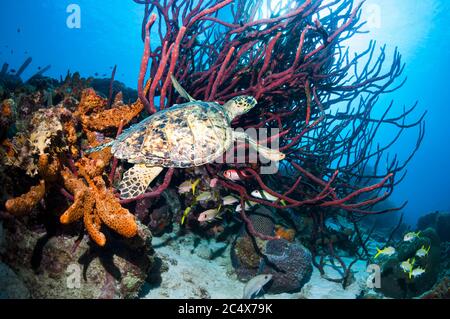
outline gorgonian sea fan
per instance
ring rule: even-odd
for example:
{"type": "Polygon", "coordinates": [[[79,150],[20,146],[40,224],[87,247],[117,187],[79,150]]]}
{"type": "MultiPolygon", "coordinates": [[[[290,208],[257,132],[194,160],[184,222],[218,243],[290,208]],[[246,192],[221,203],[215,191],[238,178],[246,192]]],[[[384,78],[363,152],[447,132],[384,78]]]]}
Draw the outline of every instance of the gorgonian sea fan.
{"type": "MultiPolygon", "coordinates": [[[[400,115],[390,116],[391,104],[377,118],[375,107],[380,96],[395,90],[405,82],[396,83],[404,68],[400,54],[395,50],[390,67],[386,67],[386,48],[382,47],[377,55],[375,42],[371,42],[366,51],[351,57],[345,41],[364,30],[365,21],[361,21],[361,7],[364,2],[355,5],[353,0],[323,1],[319,0],[289,1],[286,7],[280,5],[268,16],[264,16],[264,6],[269,6],[267,1],[226,0],[222,1],[155,1],[133,0],[145,6],[142,34],[145,45],[138,85],[139,95],[150,114],[175,104],[178,97],[171,84],[170,75],[174,75],[193,97],[200,100],[224,102],[237,95],[253,95],[258,101],[258,106],[250,114],[233,121],[234,127],[253,128],[276,127],[280,133],[268,139],[279,138],[281,150],[288,155],[278,173],[273,175],[262,175],[252,166],[241,167],[239,172],[245,179],[245,184],[232,182],[220,176],[225,164],[207,164],[209,174],[219,177],[219,184],[241,195],[241,205],[247,199],[280,209],[297,208],[312,214],[318,223],[323,223],[323,213],[330,209],[343,209],[355,217],[401,209],[397,206],[376,212],[372,207],[389,197],[396,184],[403,178],[402,171],[419,146],[424,136],[424,115],[412,123],[405,122],[415,108],[404,109],[400,115]],[[398,140],[402,131],[417,126],[419,130],[417,142],[409,158],[402,162],[396,157],[386,156],[390,146],[398,140]],[[245,185],[257,185],[281,200],[274,202],[253,198],[245,185]],[[392,140],[383,145],[375,144],[377,132],[387,125],[398,129],[392,140]]],[[[243,210],[241,214],[251,233],[264,239],[271,238],[255,232],[243,210]]],[[[170,170],[162,186],[167,187],[174,170],[170,170]]],[[[163,188],[143,196],[156,196],[163,188]]]]}

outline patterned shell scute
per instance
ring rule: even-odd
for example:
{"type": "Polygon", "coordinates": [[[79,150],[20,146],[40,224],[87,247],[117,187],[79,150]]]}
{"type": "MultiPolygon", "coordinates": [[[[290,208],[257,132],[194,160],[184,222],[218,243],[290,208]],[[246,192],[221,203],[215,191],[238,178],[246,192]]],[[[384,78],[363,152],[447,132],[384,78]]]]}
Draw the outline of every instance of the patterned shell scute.
{"type": "Polygon", "coordinates": [[[115,156],[126,160],[131,163],[144,163],[167,167],[189,167],[202,165],[211,162],[225,152],[231,144],[232,138],[230,123],[219,104],[196,101],[173,106],[166,110],[156,113],[123,133],[119,137],[112,150],[115,156]]]}

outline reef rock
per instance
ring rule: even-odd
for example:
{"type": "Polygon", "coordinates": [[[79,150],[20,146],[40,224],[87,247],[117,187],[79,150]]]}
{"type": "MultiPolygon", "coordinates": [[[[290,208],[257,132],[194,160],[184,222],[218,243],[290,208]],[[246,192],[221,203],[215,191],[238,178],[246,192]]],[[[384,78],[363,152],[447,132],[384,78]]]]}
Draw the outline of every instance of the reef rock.
{"type": "Polygon", "coordinates": [[[11,220],[11,225],[5,225],[5,239],[0,251],[0,259],[13,270],[29,292],[31,298],[135,298],[145,281],[153,263],[151,241],[152,237],[148,229],[138,223],[138,235],[129,239],[125,239],[111,232],[107,245],[101,248],[89,241],[87,236],[77,244],[76,237],[58,235],[50,236],[43,230],[27,228],[24,223],[16,220],[11,220]]]}
{"type": "Polygon", "coordinates": [[[445,276],[429,291],[419,297],[422,299],[450,299],[450,276],[445,276]]]}
{"type": "Polygon", "coordinates": [[[23,283],[14,272],[14,271],[9,268],[5,263],[0,262],[0,299],[26,299],[30,298],[30,294],[28,290],[23,283]]]}
{"type": "MultiPolygon", "coordinates": [[[[258,238],[254,238],[246,233],[245,228],[242,229],[241,234],[235,241],[231,250],[231,260],[237,276],[239,280],[245,282],[260,273],[269,273],[273,275],[273,279],[266,290],[271,293],[281,293],[297,291],[309,280],[312,270],[312,258],[309,250],[299,243],[294,242],[290,242],[284,239],[264,241],[258,238]]],[[[249,217],[259,232],[268,235],[273,235],[275,227],[272,212],[265,208],[260,207],[249,217]]]]}
{"type": "Polygon", "coordinates": [[[260,271],[262,273],[269,273],[273,275],[271,285],[270,283],[267,291],[271,293],[279,293],[297,291],[309,280],[312,272],[312,259],[310,251],[300,244],[296,243],[291,243],[283,239],[278,240],[272,240],[267,242],[264,253],[265,257],[261,260],[260,271]]]}
{"type": "MultiPolygon", "coordinates": [[[[266,242],[258,238],[254,238],[247,233],[245,226],[243,226],[239,235],[236,239],[231,250],[231,258],[232,264],[239,279],[240,280],[245,282],[256,276],[258,272],[263,250],[266,242]]],[[[268,209],[259,206],[249,217],[256,230],[260,233],[266,235],[273,236],[275,232],[275,225],[272,212],[268,209]]]]}
{"type": "Polygon", "coordinates": [[[440,264],[440,243],[439,238],[434,229],[428,228],[422,232],[420,237],[410,242],[401,242],[396,248],[397,253],[389,257],[380,257],[376,260],[381,267],[381,288],[379,289],[385,296],[393,298],[410,298],[418,296],[431,288],[436,283],[439,272],[440,264]],[[409,259],[415,258],[414,268],[420,267],[425,269],[424,273],[417,277],[413,277],[409,278],[409,273],[403,271],[400,267],[400,263],[409,259]],[[419,257],[415,256],[417,250],[423,246],[430,249],[428,253],[425,257],[419,257]]]}
{"type": "Polygon", "coordinates": [[[419,218],[417,225],[419,230],[423,230],[430,227],[435,229],[441,241],[450,241],[450,212],[433,212],[435,213],[430,213],[419,218]]]}
{"type": "Polygon", "coordinates": [[[441,255],[440,260],[441,258],[441,271],[445,273],[446,271],[450,276],[450,242],[442,242],[441,245],[441,250],[440,248],[441,255]]]}

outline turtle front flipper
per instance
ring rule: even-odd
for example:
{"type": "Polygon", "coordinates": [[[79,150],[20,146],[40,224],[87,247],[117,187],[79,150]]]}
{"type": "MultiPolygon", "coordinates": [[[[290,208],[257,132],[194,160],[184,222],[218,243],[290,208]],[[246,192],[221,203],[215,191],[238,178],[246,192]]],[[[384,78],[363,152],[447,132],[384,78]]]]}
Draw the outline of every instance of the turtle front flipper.
{"type": "Polygon", "coordinates": [[[157,166],[151,166],[144,164],[136,164],[125,172],[121,181],[118,187],[121,195],[119,196],[124,199],[137,197],[145,192],[149,185],[161,172],[164,168],[157,166]]]}
{"type": "Polygon", "coordinates": [[[196,101],[193,97],[189,95],[186,91],[176,79],[173,75],[171,75],[171,79],[174,87],[179,94],[183,97],[191,102],[196,101]]]}
{"type": "Polygon", "coordinates": [[[277,150],[268,148],[259,144],[253,139],[245,133],[243,132],[233,132],[233,135],[234,139],[239,140],[237,139],[243,140],[248,142],[250,147],[251,147],[257,151],[263,156],[268,159],[272,161],[280,161],[284,159],[285,158],[285,154],[277,150]]]}

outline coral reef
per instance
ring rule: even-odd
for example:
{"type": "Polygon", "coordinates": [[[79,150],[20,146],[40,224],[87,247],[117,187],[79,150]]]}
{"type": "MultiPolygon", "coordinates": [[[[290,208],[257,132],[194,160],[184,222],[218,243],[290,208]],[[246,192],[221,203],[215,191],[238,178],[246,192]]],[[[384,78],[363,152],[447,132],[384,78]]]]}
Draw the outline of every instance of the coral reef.
{"type": "MultiPolygon", "coordinates": [[[[233,247],[231,251],[231,259],[237,275],[240,280],[247,281],[258,273],[259,268],[263,255],[267,241],[260,239],[261,238],[251,236],[245,226],[243,226],[240,232],[240,236],[238,236],[233,244],[233,247]]],[[[272,210],[262,207],[258,207],[253,214],[248,217],[258,232],[267,236],[274,236],[275,226],[272,210]]]]}
{"type": "Polygon", "coordinates": [[[10,115],[8,125],[18,132],[10,139],[7,131],[3,137],[1,178],[3,182],[2,202],[7,210],[0,215],[5,228],[0,249],[0,260],[14,272],[28,294],[22,293],[19,297],[47,298],[135,298],[141,288],[153,263],[150,231],[136,220],[135,216],[120,204],[112,186],[116,178],[114,161],[108,149],[88,155],[84,154],[84,149],[102,143],[105,138],[101,130],[113,135],[140,113],[142,106],[141,101],[128,105],[122,102],[122,93],[118,92],[110,103],[88,87],[89,81],[74,73],[61,82],[35,77],[26,84],[19,82],[14,89],[23,93],[4,101],[2,109],[10,115]],[[70,272],[79,273],[81,285],[70,289],[70,272]],[[86,230],[93,242],[85,240],[78,220],[82,220],[86,230]]]}
{"type": "Polygon", "coordinates": [[[442,242],[441,245],[441,267],[443,272],[447,272],[450,273],[450,242],[442,242]]]}
{"type": "MultiPolygon", "coordinates": [[[[10,155],[5,158],[4,163],[5,165],[19,168],[26,171],[26,174],[32,177],[41,173],[40,178],[52,180],[55,176],[49,176],[50,171],[48,166],[58,166],[59,160],[59,156],[64,155],[68,149],[64,131],[65,124],[73,120],[72,115],[67,109],[60,107],[50,107],[52,108],[39,109],[35,111],[26,126],[25,132],[20,132],[14,136],[10,143],[11,150],[10,155]]],[[[55,167],[51,170],[56,171],[55,167]]]]}
{"type": "MultiPolygon", "coordinates": [[[[392,103],[381,114],[376,108],[380,95],[397,89],[396,82],[403,70],[400,53],[394,52],[391,67],[384,66],[387,54],[384,46],[377,58],[374,43],[365,51],[351,58],[341,43],[362,31],[361,8],[364,2],[354,6],[353,0],[325,2],[318,0],[293,1],[286,6],[281,5],[267,18],[260,17],[263,1],[225,0],[169,2],[133,0],[143,6],[142,36],[144,47],[136,93],[115,80],[116,66],[109,79],[86,79],[74,72],[59,81],[44,77],[45,68],[24,84],[20,78],[30,59],[13,75],[5,65],[0,73],[1,123],[0,135],[2,162],[0,177],[4,190],[1,200],[6,209],[6,241],[0,257],[22,280],[33,298],[57,297],[135,297],[150,268],[154,280],[163,269],[153,263],[149,229],[162,238],[175,227],[179,237],[195,234],[207,242],[213,237],[223,241],[219,246],[229,252],[237,278],[243,282],[263,271],[274,275],[270,290],[275,293],[299,291],[312,274],[312,264],[316,267],[314,277],[328,280],[344,289],[355,285],[352,267],[372,259],[368,247],[374,230],[362,231],[361,220],[366,217],[400,210],[404,206],[379,208],[379,204],[388,199],[408,162],[420,146],[424,133],[423,115],[413,122],[408,120],[415,106],[391,116],[392,103]],[[120,134],[123,127],[182,101],[172,84],[171,75],[197,100],[221,103],[243,94],[255,97],[259,106],[231,122],[233,128],[274,130],[260,140],[287,155],[272,174],[262,174],[263,161],[246,155],[244,163],[238,163],[236,151],[249,148],[248,142],[234,144],[223,159],[190,169],[169,168],[145,193],[134,198],[121,199],[115,188],[128,164],[113,157],[109,147],[89,154],[86,150],[109,142],[120,134]],[[418,127],[419,134],[411,155],[403,163],[395,156],[388,156],[389,146],[397,141],[403,130],[418,127]],[[67,268],[83,266],[83,289],[67,289],[67,268]],[[400,130],[386,145],[374,145],[379,130],[388,125],[400,130]],[[201,211],[217,208],[221,215],[205,224],[198,221],[201,211]],[[197,189],[179,195],[173,188],[187,181],[197,181],[197,189]],[[225,196],[236,197],[237,204],[221,206],[225,196]],[[347,104],[346,112],[332,111],[335,104],[347,104]],[[211,195],[205,200],[197,200],[200,192],[211,195]],[[329,272],[329,260],[340,271],[329,272]],[[369,173],[366,168],[369,162],[377,163],[369,173]],[[255,190],[270,197],[255,197],[255,190]],[[92,240],[82,240],[85,230],[92,240]],[[237,239],[227,248],[236,232],[237,239]],[[234,171],[233,178],[224,173],[234,171]]],[[[397,255],[381,260],[384,284],[381,291],[388,296],[403,297],[416,296],[431,288],[438,276],[439,240],[432,230],[424,230],[424,237],[413,243],[399,243],[397,255]],[[430,253],[419,263],[428,270],[423,276],[410,280],[398,267],[399,263],[415,254],[420,245],[431,245],[430,253]]],[[[212,261],[217,251],[200,244],[196,257],[212,261]]],[[[206,289],[195,287],[194,296],[210,297],[206,289]]],[[[178,279],[172,288],[182,289],[183,281],[178,279]]],[[[191,271],[182,280],[193,281],[191,271]]]]}
{"type": "Polygon", "coordinates": [[[1,102],[0,109],[0,141],[3,141],[7,134],[10,127],[15,121],[15,103],[13,99],[6,99],[1,102]]]}
{"type": "Polygon", "coordinates": [[[137,91],[128,87],[123,83],[119,81],[115,80],[111,83],[111,78],[103,78],[101,79],[95,78],[90,81],[90,85],[95,91],[100,93],[104,96],[109,98],[110,94],[113,96],[119,93],[121,93],[123,97],[123,101],[128,104],[132,103],[138,99],[137,91]]]}
{"type": "Polygon", "coordinates": [[[275,228],[275,235],[281,238],[291,242],[294,241],[296,233],[294,229],[290,228],[291,229],[287,229],[279,225],[276,225],[275,228]]]}
{"type": "Polygon", "coordinates": [[[103,223],[125,237],[133,237],[137,231],[135,218],[127,209],[123,208],[114,194],[112,189],[108,187],[103,178],[104,171],[112,159],[109,150],[94,153],[89,156],[82,156],[74,163],[72,157],[80,157],[80,146],[77,134],[77,124],[80,122],[88,143],[92,146],[98,145],[97,131],[112,129],[118,130],[139,114],[143,106],[139,101],[131,105],[125,105],[122,101],[122,95],[118,93],[111,108],[106,109],[108,103],[106,99],[99,96],[91,88],[80,91],[81,98],[74,112],[62,106],[36,110],[29,123],[30,130],[28,135],[19,134],[15,136],[12,142],[19,150],[6,159],[6,164],[24,169],[30,176],[38,175],[41,179],[38,185],[33,187],[25,194],[7,201],[5,205],[8,212],[15,215],[24,215],[31,212],[34,207],[44,198],[46,193],[59,188],[70,199],[74,198],[74,203],[61,215],[60,220],[62,224],[68,224],[83,218],[86,229],[93,240],[100,246],[105,245],[106,239],[100,228],[103,223]],[[65,162],[73,171],[61,167],[61,161],[65,162]],[[72,195],[67,193],[66,188],[72,195]]]}

